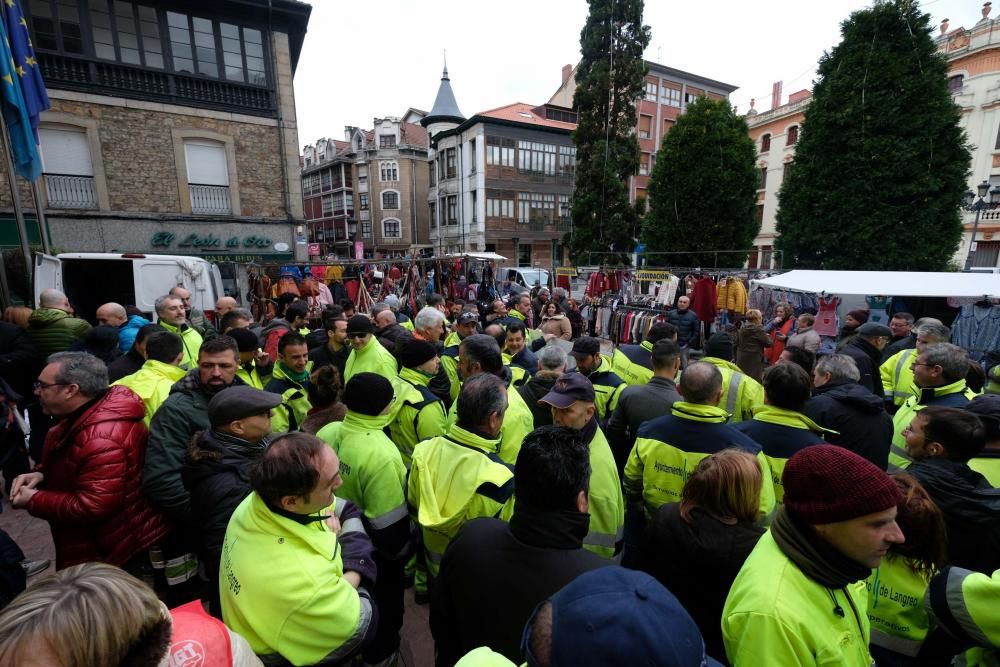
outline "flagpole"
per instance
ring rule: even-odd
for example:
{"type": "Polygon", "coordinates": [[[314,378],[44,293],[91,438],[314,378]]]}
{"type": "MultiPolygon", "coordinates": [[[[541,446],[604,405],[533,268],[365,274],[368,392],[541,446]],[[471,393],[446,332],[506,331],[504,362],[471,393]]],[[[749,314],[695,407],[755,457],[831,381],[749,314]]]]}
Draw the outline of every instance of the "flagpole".
{"type": "Polygon", "coordinates": [[[40,190],[39,184],[41,177],[31,182],[31,186],[36,214],[36,222],[38,226],[39,234],[43,253],[47,255],[51,253],[50,245],[47,231],[47,222],[40,190]]]}
{"type": "Polygon", "coordinates": [[[12,155],[12,148],[5,116],[0,112],[0,131],[6,163],[6,173],[11,193],[21,248],[24,258],[29,288],[28,298],[33,299],[34,295],[33,274],[33,260],[28,242],[27,232],[16,180],[16,175],[12,155]]]}

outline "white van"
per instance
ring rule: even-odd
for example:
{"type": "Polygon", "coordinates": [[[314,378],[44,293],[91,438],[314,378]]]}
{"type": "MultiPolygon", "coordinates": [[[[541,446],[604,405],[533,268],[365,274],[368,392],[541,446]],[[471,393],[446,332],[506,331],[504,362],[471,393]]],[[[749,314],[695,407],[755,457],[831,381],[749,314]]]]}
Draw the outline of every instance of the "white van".
{"type": "Polygon", "coordinates": [[[522,268],[509,268],[503,269],[500,273],[505,281],[509,281],[514,289],[513,291],[521,291],[530,290],[537,281],[542,287],[549,287],[549,271],[537,268],[524,267],[522,268]]]}
{"type": "Polygon", "coordinates": [[[126,306],[134,305],[150,319],[154,320],[154,301],[177,285],[190,290],[192,307],[207,313],[213,313],[217,299],[224,295],[222,281],[219,270],[214,264],[197,257],[172,255],[99,253],[66,253],[55,256],[35,253],[33,268],[33,281],[35,305],[42,290],[48,288],[57,289],[65,293],[76,310],[78,317],[94,322],[97,308],[104,303],[115,302],[126,306]]]}

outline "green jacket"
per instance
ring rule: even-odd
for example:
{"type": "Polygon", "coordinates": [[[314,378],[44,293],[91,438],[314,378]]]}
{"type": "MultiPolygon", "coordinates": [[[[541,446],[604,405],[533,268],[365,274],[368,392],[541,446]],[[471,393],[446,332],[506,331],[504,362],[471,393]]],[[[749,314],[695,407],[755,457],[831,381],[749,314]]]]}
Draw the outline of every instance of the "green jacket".
{"type": "Polygon", "coordinates": [[[182,366],[189,369],[195,368],[197,365],[199,351],[203,341],[202,335],[193,327],[185,323],[178,327],[159,319],[158,324],[166,330],[180,336],[182,340],[184,355],[181,362],[182,366]]]}
{"type": "Polygon", "coordinates": [[[405,497],[406,469],[396,447],[383,431],[393,415],[368,416],[348,411],[343,422],[331,422],[316,434],[336,452],[340,460],[343,484],[337,491],[338,495],[355,503],[363,511],[369,534],[376,548],[388,557],[393,557],[406,548],[409,537],[409,515],[405,497]],[[392,538],[401,534],[400,540],[392,538]]]}
{"type": "Polygon", "coordinates": [[[905,438],[903,432],[909,425],[916,413],[928,406],[947,407],[964,407],[977,393],[967,387],[965,378],[948,385],[931,388],[917,388],[920,394],[909,397],[895,414],[893,418],[894,431],[889,456],[889,472],[892,473],[907,467],[912,461],[906,450],[905,438]]]}
{"type": "Polygon", "coordinates": [[[140,370],[117,381],[112,385],[121,385],[129,388],[141,398],[145,406],[145,415],[144,422],[148,428],[153,416],[160,406],[167,398],[173,385],[185,375],[186,371],[182,368],[154,360],[147,359],[140,370]]]}
{"type": "Polygon", "coordinates": [[[242,363],[237,370],[237,375],[242,381],[248,385],[258,389],[263,390],[271,378],[270,374],[261,375],[260,370],[257,366],[255,361],[251,360],[249,363],[250,369],[248,370],[242,363]]]}
{"type": "MultiPolygon", "coordinates": [[[[190,496],[181,479],[181,471],[189,441],[196,432],[210,428],[208,417],[208,404],[214,394],[201,385],[198,368],[189,371],[171,387],[169,395],[153,416],[150,426],[150,433],[146,449],[142,483],[145,494],[175,519],[185,523],[190,517],[190,496]]],[[[243,381],[236,377],[232,386],[244,385],[243,381]]]]}
{"type": "MultiPolygon", "coordinates": [[[[629,385],[639,385],[646,384],[653,376],[653,371],[652,369],[634,362],[620,349],[616,349],[611,359],[612,370],[623,380],[629,385]]],[[[638,346],[650,354],[654,345],[648,341],[644,341],[638,346]]]]}
{"type": "Polygon", "coordinates": [[[624,519],[625,509],[621,482],[610,446],[602,430],[598,426],[589,444],[591,474],[588,494],[590,520],[589,531],[583,542],[583,548],[605,558],[614,559],[619,557],[624,543],[624,519]]]}
{"type": "Polygon", "coordinates": [[[665,503],[679,502],[682,489],[691,473],[702,459],[728,448],[737,448],[756,456],[762,470],[761,513],[764,518],[770,516],[776,504],[772,475],[768,461],[758,443],[726,423],[729,416],[721,407],[680,402],[673,403],[670,415],[646,422],[641,426],[624,470],[624,489],[633,501],[642,500],[647,514],[651,515],[665,503]]]}
{"type": "Polygon", "coordinates": [[[937,621],[953,636],[963,641],[987,648],[974,649],[966,654],[967,665],[996,665],[1000,655],[1000,616],[997,612],[997,601],[1000,597],[1000,570],[993,572],[992,576],[955,567],[947,567],[931,581],[925,604],[937,621]]]}
{"type": "Polygon", "coordinates": [[[707,357],[700,360],[718,367],[723,377],[723,392],[719,404],[731,417],[731,422],[738,422],[751,419],[757,407],[764,404],[764,391],[762,385],[752,378],[741,372],[737,365],[719,358],[707,357]]]}
{"type": "Polygon", "coordinates": [[[458,358],[459,348],[462,339],[457,332],[450,332],[445,339],[440,357],[441,364],[444,368],[450,383],[451,404],[454,405],[460,392],[461,380],[458,370],[458,358]]]}
{"type": "Polygon", "coordinates": [[[436,577],[444,553],[451,540],[465,523],[477,517],[500,517],[505,506],[513,496],[513,468],[498,457],[500,440],[487,438],[454,424],[445,435],[419,442],[414,449],[407,487],[407,497],[411,516],[421,528],[424,550],[429,573],[436,577]]]}
{"type": "Polygon", "coordinates": [[[871,624],[871,644],[905,656],[916,657],[929,631],[930,619],[924,604],[924,598],[930,582],[929,577],[912,569],[904,557],[889,553],[866,581],[868,597],[867,614],[871,624]]]}
{"type": "Polygon", "coordinates": [[[983,475],[993,487],[1000,488],[1000,452],[993,450],[986,450],[980,455],[968,461],[969,467],[983,475]]]}
{"type": "Polygon", "coordinates": [[[360,349],[352,349],[347,359],[343,381],[345,385],[354,374],[362,372],[370,372],[375,373],[391,381],[397,374],[397,363],[395,357],[372,335],[366,345],[360,349]]]}
{"type": "Polygon", "coordinates": [[[809,578],[780,550],[771,533],[763,535],[737,575],[725,603],[722,619],[723,637],[729,662],[738,667],[757,665],[835,667],[868,667],[873,663],[869,651],[869,621],[866,613],[867,599],[864,582],[857,582],[842,589],[831,590],[809,578]]]}
{"type": "Polygon", "coordinates": [[[394,419],[389,423],[391,438],[398,450],[406,467],[409,468],[414,447],[421,440],[444,435],[448,427],[448,418],[442,401],[429,390],[428,385],[432,377],[414,369],[402,368],[395,382],[397,408],[394,419]]]}
{"type": "Polygon", "coordinates": [[[607,355],[602,354],[600,363],[596,369],[586,376],[591,382],[595,391],[595,403],[598,420],[603,424],[608,420],[616,407],[621,393],[627,385],[612,369],[611,358],[607,355]]]}
{"type": "Polygon", "coordinates": [[[43,359],[54,353],[67,351],[71,345],[91,329],[91,325],[84,320],[73,317],[63,310],[52,308],[40,308],[32,312],[28,320],[26,331],[36,349],[43,359]]]}
{"type": "MultiPolygon", "coordinates": [[[[245,638],[258,656],[279,654],[294,665],[314,664],[329,656],[347,655],[362,643],[372,617],[372,607],[343,576],[344,570],[338,539],[323,520],[301,523],[273,512],[256,493],[251,493],[235,510],[229,522],[223,547],[219,581],[223,618],[228,627],[245,638]]],[[[334,513],[332,506],[320,513],[326,515],[334,513]]]]}
{"type": "Polygon", "coordinates": [[[889,400],[897,406],[902,406],[908,398],[912,397],[919,391],[914,382],[913,364],[919,355],[916,349],[909,348],[901,351],[893,355],[880,365],[879,371],[885,397],[887,404],[889,400]]]}
{"type": "MultiPolygon", "coordinates": [[[[307,387],[291,378],[282,362],[278,361],[274,366],[271,379],[264,388],[265,391],[282,395],[282,403],[272,411],[272,432],[293,432],[298,430],[312,407],[308,395],[307,387]]],[[[307,370],[311,369],[312,364],[308,361],[307,370]]]]}
{"type": "MultiPolygon", "coordinates": [[[[507,390],[508,404],[501,429],[501,442],[499,452],[500,458],[506,463],[514,465],[522,443],[525,436],[534,430],[534,416],[527,404],[514,386],[512,373],[507,381],[507,390]]],[[[454,400],[448,412],[448,425],[454,425],[457,421],[457,400],[454,400]]]]}

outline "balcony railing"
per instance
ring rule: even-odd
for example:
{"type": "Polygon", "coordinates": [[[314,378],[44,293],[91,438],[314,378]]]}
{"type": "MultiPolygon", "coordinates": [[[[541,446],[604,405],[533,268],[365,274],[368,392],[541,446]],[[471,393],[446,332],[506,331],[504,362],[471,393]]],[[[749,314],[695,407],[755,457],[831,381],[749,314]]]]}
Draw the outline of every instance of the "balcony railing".
{"type": "Polygon", "coordinates": [[[201,214],[220,214],[227,215],[232,213],[228,186],[193,184],[189,184],[192,213],[201,214]]]}
{"type": "Polygon", "coordinates": [[[46,194],[49,207],[61,209],[97,209],[97,202],[93,176],[50,174],[46,173],[44,176],[46,188],[46,194]]]}

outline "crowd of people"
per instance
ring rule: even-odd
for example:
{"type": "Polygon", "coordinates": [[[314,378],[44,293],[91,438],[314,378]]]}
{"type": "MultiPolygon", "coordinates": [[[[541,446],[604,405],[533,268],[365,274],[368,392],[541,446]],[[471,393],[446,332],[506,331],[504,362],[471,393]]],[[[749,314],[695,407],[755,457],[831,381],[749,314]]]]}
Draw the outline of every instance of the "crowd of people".
{"type": "Polygon", "coordinates": [[[259,323],[231,297],[219,298],[211,317],[196,309],[185,288],[165,286],[151,319],[117,302],[100,306],[94,324],[75,317],[66,295],[48,289],[23,325],[0,321],[0,459],[9,503],[50,524],[57,573],[26,583],[49,563],[29,560],[5,532],[0,540],[0,664],[75,667],[131,665],[400,665],[405,590],[428,606],[437,665],[903,665],[996,664],[1000,644],[1000,399],[986,370],[953,343],[944,322],[897,312],[886,327],[853,310],[836,339],[814,332],[815,315],[782,303],[769,323],[754,309],[738,324],[700,322],[685,297],[649,325],[641,344],[617,346],[589,335],[578,305],[561,289],[517,293],[490,303],[467,303],[431,293],[412,311],[392,293],[364,314],[348,301],[316,312],[295,297],[278,299],[275,318],[259,323]]]}

